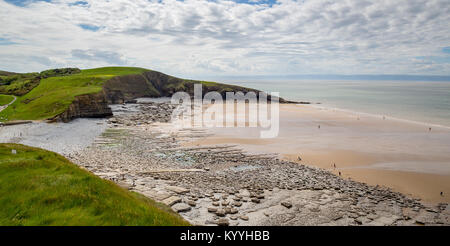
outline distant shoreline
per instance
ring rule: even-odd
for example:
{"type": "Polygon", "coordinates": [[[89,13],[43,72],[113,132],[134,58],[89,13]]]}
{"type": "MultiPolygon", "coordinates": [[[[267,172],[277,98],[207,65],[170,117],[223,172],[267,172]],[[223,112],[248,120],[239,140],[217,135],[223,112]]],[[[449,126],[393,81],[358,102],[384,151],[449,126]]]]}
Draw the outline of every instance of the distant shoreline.
{"type": "Polygon", "coordinates": [[[344,80],[367,80],[374,81],[378,80],[383,81],[407,81],[430,82],[450,82],[450,75],[340,75],[334,74],[326,75],[318,74],[314,75],[312,74],[310,75],[271,75],[249,76],[245,75],[229,76],[212,76],[208,79],[219,80],[240,80],[244,79],[257,80],[274,80],[272,79],[281,80],[333,80],[337,81],[344,80]]]}
{"type": "MultiPolygon", "coordinates": [[[[427,127],[432,127],[450,129],[450,126],[443,125],[434,123],[430,123],[419,121],[406,119],[387,115],[369,113],[356,111],[350,109],[346,109],[329,106],[325,105],[321,103],[311,103],[310,106],[329,110],[334,110],[348,113],[356,115],[367,116],[377,118],[381,118],[385,117],[385,119],[393,120],[397,121],[411,124],[415,124],[427,127]]],[[[297,104],[300,105],[302,104],[297,104]]]]}

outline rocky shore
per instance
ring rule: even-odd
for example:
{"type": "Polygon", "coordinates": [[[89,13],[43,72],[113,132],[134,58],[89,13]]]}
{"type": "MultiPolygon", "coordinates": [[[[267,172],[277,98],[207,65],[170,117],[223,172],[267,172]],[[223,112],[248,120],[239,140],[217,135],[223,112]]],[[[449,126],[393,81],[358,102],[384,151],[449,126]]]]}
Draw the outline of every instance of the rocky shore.
{"type": "Polygon", "coordinates": [[[114,117],[109,119],[106,130],[94,142],[90,147],[65,155],[72,161],[101,177],[111,180],[126,188],[143,194],[157,201],[167,204],[194,225],[450,225],[450,208],[447,203],[434,206],[426,206],[419,201],[383,187],[376,187],[342,178],[324,170],[282,160],[273,155],[254,155],[243,152],[238,146],[223,145],[186,147],[184,143],[209,135],[206,130],[193,128],[174,129],[169,122],[175,106],[164,102],[148,102],[142,103],[117,105],[113,106],[114,117]]]}

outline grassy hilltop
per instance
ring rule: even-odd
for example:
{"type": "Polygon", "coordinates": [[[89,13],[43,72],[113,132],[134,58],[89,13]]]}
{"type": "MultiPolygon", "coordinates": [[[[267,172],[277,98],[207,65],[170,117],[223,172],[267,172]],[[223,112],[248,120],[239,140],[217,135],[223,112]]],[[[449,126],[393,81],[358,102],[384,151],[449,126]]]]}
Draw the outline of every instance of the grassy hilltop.
{"type": "Polygon", "coordinates": [[[203,83],[204,91],[217,91],[223,94],[228,91],[249,91],[253,89],[211,82],[181,79],[158,72],[142,68],[128,67],[105,67],[100,68],[81,70],[75,68],[55,69],[44,71],[40,73],[31,73],[21,74],[5,72],[0,71],[0,94],[5,94],[14,95],[18,97],[16,101],[6,109],[0,112],[0,121],[21,120],[40,120],[52,118],[66,111],[77,96],[98,93],[105,89],[107,81],[109,84],[106,91],[112,93],[120,91],[129,97],[137,96],[141,92],[146,96],[158,97],[159,96],[169,96],[178,91],[193,92],[193,85],[196,83],[203,83]],[[129,90],[134,88],[134,92],[129,90]]]}
{"type": "MultiPolygon", "coordinates": [[[[72,102],[76,96],[94,93],[101,91],[103,83],[107,80],[113,77],[130,74],[138,74],[148,70],[140,68],[99,68],[95,69],[82,70],[78,73],[63,76],[53,76],[41,79],[38,85],[24,95],[19,97],[12,105],[0,113],[0,117],[9,120],[38,120],[50,118],[65,111],[72,102]]],[[[18,87],[25,82],[20,81],[15,84],[13,82],[9,87],[12,85],[18,87]]],[[[0,86],[0,94],[3,88],[7,86],[0,86]]],[[[4,91],[8,93],[9,91],[4,91]]]]}
{"type": "Polygon", "coordinates": [[[80,168],[63,157],[55,153],[36,148],[15,144],[0,144],[0,225],[111,225],[189,225],[181,217],[173,212],[167,207],[136,193],[128,191],[116,185],[112,182],[104,180],[80,168]],[[14,148],[16,154],[11,153],[14,148]]]}

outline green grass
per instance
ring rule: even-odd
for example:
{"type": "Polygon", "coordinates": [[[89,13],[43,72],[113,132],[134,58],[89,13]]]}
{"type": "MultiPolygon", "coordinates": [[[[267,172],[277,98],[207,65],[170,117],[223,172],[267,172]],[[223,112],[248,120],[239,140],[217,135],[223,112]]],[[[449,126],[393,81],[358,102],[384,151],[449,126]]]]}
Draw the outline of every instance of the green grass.
{"type": "MultiPolygon", "coordinates": [[[[0,94],[12,94],[20,96],[14,103],[0,113],[0,117],[3,121],[20,120],[42,120],[52,118],[66,111],[77,96],[96,93],[101,91],[105,82],[114,77],[118,76],[143,74],[145,72],[150,72],[143,75],[141,79],[145,79],[149,88],[139,88],[146,91],[146,96],[171,96],[174,92],[185,91],[192,95],[194,92],[194,83],[203,83],[203,88],[205,93],[209,91],[216,91],[223,95],[227,92],[232,91],[252,91],[252,89],[236,86],[206,81],[201,81],[182,79],[146,69],[133,67],[104,67],[101,68],[81,70],[74,68],[64,68],[47,70],[40,73],[18,74],[14,74],[3,72],[4,75],[0,75],[0,94]]],[[[113,83],[108,86],[108,91],[124,91],[125,94],[129,92],[133,85],[128,84],[126,79],[134,80],[137,76],[131,76],[135,78],[124,78],[120,83],[113,83]]]]}
{"type": "Polygon", "coordinates": [[[1,95],[0,93],[0,106],[1,106],[5,105],[11,102],[14,98],[13,96],[7,95],[1,95]]]}
{"type": "Polygon", "coordinates": [[[7,75],[6,76],[6,72],[5,75],[0,75],[0,94],[8,94],[12,95],[21,96],[26,94],[34,88],[39,85],[40,78],[38,73],[11,74],[7,75]]]}
{"type": "Polygon", "coordinates": [[[109,181],[104,180],[80,168],[63,157],[55,153],[22,145],[12,144],[0,144],[0,225],[24,225],[28,226],[43,225],[69,225],[73,226],[90,225],[100,226],[119,225],[144,225],[148,226],[173,225],[189,225],[181,217],[162,204],[157,203],[138,194],[121,188],[109,181]],[[17,150],[17,154],[12,154],[12,149],[17,150]]]}
{"type": "Polygon", "coordinates": [[[101,91],[103,83],[112,77],[131,74],[139,74],[149,70],[141,68],[127,67],[107,67],[101,68],[83,70],[79,73],[68,76],[50,77],[41,80],[38,86],[25,95],[19,98],[9,107],[0,113],[0,116],[7,120],[38,120],[47,119],[57,115],[65,111],[72,102],[76,96],[94,93],[101,91]]]}

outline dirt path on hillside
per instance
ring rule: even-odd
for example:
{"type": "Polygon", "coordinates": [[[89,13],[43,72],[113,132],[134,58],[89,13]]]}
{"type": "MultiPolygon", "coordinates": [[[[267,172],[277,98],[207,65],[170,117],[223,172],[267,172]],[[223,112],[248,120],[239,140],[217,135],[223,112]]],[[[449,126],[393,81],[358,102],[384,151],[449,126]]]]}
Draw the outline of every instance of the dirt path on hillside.
{"type": "Polygon", "coordinates": [[[0,107],[0,113],[2,111],[12,104],[17,100],[17,97],[15,96],[13,96],[14,98],[11,102],[5,105],[1,106],[0,107]]]}

